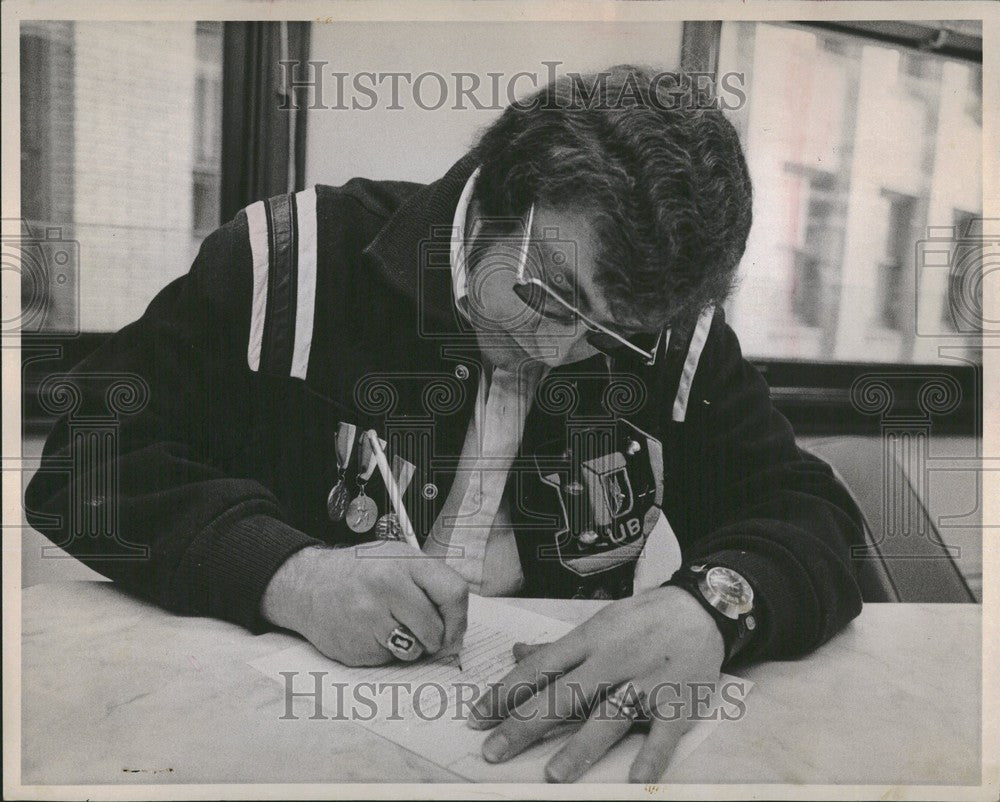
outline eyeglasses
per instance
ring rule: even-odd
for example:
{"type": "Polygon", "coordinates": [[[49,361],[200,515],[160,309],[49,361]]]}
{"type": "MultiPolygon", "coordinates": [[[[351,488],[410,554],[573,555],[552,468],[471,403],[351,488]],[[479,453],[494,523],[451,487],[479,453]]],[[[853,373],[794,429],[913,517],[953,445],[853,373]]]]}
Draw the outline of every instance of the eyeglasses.
{"type": "Polygon", "coordinates": [[[540,278],[524,276],[526,267],[532,228],[534,209],[532,205],[520,250],[520,255],[514,292],[520,300],[542,316],[546,316],[545,307],[546,299],[550,298],[572,316],[579,320],[587,330],[586,339],[591,346],[602,353],[612,356],[623,350],[631,351],[641,357],[647,366],[654,365],[666,329],[662,328],[656,333],[644,333],[626,337],[615,332],[594,320],[566,300],[540,278]]]}

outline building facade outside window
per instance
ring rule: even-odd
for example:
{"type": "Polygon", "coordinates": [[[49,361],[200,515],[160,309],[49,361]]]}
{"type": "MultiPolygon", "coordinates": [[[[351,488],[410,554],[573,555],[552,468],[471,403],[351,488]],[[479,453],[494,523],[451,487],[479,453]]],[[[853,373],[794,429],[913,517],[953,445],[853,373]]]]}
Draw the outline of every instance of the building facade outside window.
{"type": "Polygon", "coordinates": [[[722,25],[719,73],[743,72],[748,103],[731,113],[745,146],[755,188],[755,220],[741,268],[740,286],[726,310],[750,358],[917,363],[981,360],[981,337],[976,327],[957,327],[952,312],[956,306],[982,304],[967,295],[980,285],[973,277],[956,275],[954,267],[922,264],[919,247],[929,228],[954,230],[958,250],[969,223],[982,215],[982,66],[853,36],[790,25],[736,22],[722,25]]]}
{"type": "Polygon", "coordinates": [[[44,313],[25,323],[26,330],[106,332],[114,331],[138,317],[155,294],[171,279],[186,272],[204,236],[219,225],[222,23],[111,23],[54,21],[23,23],[21,33],[21,135],[23,240],[37,244],[38,260],[23,259],[22,292],[25,308],[43,307],[44,313]],[[46,250],[54,239],[75,243],[79,262],[58,271],[44,261],[46,250]]]}

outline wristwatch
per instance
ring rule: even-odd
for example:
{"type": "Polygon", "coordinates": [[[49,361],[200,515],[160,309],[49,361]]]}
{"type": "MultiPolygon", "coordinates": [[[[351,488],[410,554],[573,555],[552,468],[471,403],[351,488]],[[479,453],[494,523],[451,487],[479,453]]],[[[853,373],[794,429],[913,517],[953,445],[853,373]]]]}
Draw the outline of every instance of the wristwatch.
{"type": "Polygon", "coordinates": [[[717,565],[695,564],[678,570],[664,586],[677,586],[688,590],[712,616],[722,633],[725,645],[725,661],[728,662],[746,647],[751,641],[758,625],[754,602],[753,589],[748,580],[731,568],[717,565]]]}

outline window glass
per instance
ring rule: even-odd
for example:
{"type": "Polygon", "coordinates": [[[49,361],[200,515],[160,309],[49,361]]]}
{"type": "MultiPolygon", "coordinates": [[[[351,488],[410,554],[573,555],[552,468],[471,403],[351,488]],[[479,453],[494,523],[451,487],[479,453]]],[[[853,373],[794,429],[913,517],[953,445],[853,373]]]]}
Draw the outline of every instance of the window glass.
{"type": "Polygon", "coordinates": [[[981,235],[982,67],[865,39],[796,26],[739,22],[723,24],[719,73],[743,73],[747,102],[730,113],[743,141],[754,184],[754,225],[741,267],[739,288],[726,309],[748,356],[838,361],[917,363],[980,358],[981,282],[971,272],[978,269],[975,239],[981,235]]]}
{"type": "Polygon", "coordinates": [[[305,183],[341,184],[355,177],[426,182],[437,180],[461,157],[513,99],[522,100],[556,74],[591,73],[621,63],[643,64],[658,70],[676,70],[680,64],[682,31],[681,22],[644,23],[610,19],[602,21],[562,21],[558,23],[477,21],[394,22],[353,21],[311,25],[310,59],[324,63],[326,72],[321,105],[308,110],[305,183]],[[356,82],[367,89],[366,75],[398,76],[398,91],[390,80],[378,81],[371,99],[354,88],[356,82]],[[337,105],[351,106],[356,103],[366,110],[335,110],[337,105]],[[331,70],[346,74],[341,85],[331,77],[331,70]]]}
{"type": "Polygon", "coordinates": [[[21,99],[22,219],[21,255],[23,308],[37,311],[21,318],[27,331],[114,331],[136,318],[161,287],[188,270],[202,238],[219,225],[222,23],[109,23],[53,21],[21,23],[21,99]]]}

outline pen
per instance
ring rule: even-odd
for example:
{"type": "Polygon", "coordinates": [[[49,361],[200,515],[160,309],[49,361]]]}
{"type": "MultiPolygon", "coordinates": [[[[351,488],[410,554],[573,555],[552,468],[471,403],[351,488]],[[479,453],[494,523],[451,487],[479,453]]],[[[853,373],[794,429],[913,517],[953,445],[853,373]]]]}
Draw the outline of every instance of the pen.
{"type": "Polygon", "coordinates": [[[455,651],[447,657],[454,658],[456,664],[460,672],[460,673],[464,673],[464,669],[462,665],[460,651],[455,651]]]}
{"type": "Polygon", "coordinates": [[[377,434],[374,430],[369,430],[365,433],[371,443],[381,475],[389,494],[390,502],[399,521],[401,531],[407,543],[419,551],[420,547],[400,495],[398,487],[393,477],[377,434]]]}
{"type": "MultiPolygon", "coordinates": [[[[378,467],[389,494],[391,504],[399,521],[401,531],[407,543],[420,551],[420,547],[400,495],[398,485],[393,477],[384,451],[375,430],[369,430],[365,433],[371,443],[378,467]]],[[[453,657],[461,673],[464,671],[459,650],[445,657],[453,657]]]]}

